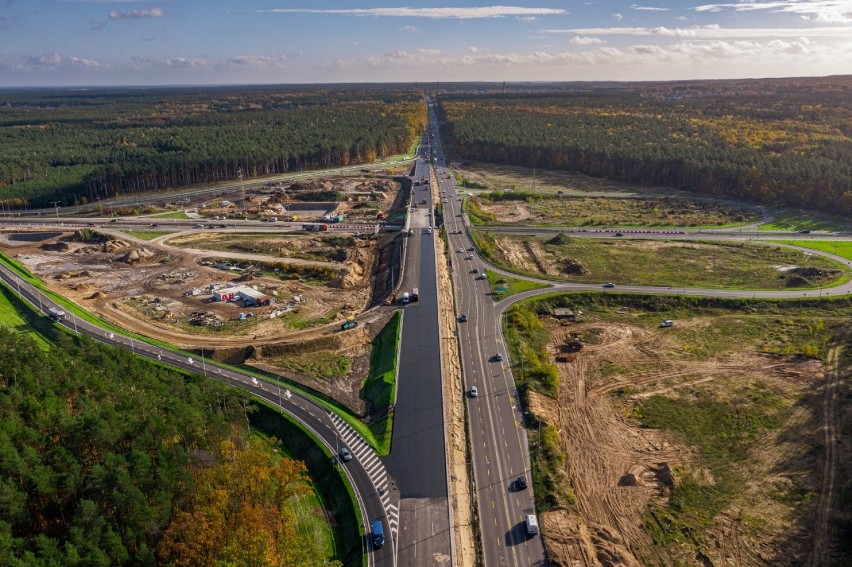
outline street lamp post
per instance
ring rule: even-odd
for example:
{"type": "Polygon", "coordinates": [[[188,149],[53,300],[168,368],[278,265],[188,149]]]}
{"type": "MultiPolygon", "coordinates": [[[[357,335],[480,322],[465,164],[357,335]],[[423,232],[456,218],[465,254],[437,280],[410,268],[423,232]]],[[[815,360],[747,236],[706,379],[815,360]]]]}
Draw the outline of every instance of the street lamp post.
{"type": "Polygon", "coordinates": [[[58,220],[58,204],[62,201],[55,201],[51,203],[54,204],[56,217],[58,220]]]}

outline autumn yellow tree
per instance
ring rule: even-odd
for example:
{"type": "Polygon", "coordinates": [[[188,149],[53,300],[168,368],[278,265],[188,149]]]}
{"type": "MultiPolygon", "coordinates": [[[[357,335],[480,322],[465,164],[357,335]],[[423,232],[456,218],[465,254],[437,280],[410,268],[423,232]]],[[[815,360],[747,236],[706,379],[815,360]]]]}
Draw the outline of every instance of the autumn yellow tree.
{"type": "Polygon", "coordinates": [[[296,529],[297,518],[288,504],[292,498],[309,492],[305,467],[302,462],[277,455],[269,442],[257,438],[247,439],[236,429],[230,439],[221,443],[213,465],[198,469],[195,474],[196,487],[192,496],[174,515],[158,546],[158,557],[163,563],[180,567],[198,565],[225,566],[308,566],[324,564],[325,556],[311,539],[301,537],[296,529]]]}

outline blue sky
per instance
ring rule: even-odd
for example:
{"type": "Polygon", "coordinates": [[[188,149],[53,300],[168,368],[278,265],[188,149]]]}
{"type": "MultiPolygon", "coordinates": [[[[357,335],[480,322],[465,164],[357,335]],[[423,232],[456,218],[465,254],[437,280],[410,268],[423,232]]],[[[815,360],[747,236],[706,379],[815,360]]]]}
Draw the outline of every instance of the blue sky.
{"type": "Polygon", "coordinates": [[[516,1],[453,1],[231,0],[0,0],[0,86],[133,85],[330,82],[656,80],[852,74],[852,0],[730,0],[726,2],[663,0],[644,2],[566,0],[516,1]]]}

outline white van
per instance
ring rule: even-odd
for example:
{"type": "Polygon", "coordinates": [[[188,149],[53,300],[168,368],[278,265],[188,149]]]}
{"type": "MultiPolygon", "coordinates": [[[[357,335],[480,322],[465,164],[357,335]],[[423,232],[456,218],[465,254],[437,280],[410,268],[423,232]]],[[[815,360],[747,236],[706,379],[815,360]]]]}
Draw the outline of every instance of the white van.
{"type": "Polygon", "coordinates": [[[536,516],[532,514],[528,514],[530,515],[526,515],[525,521],[527,533],[531,536],[535,535],[539,533],[539,527],[536,516]]]}

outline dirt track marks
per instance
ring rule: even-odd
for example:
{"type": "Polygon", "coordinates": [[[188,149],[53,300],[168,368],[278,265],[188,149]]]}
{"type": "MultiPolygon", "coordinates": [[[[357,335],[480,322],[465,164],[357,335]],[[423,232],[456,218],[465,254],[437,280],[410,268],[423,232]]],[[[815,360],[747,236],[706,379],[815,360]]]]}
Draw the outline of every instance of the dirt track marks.
{"type": "Polygon", "coordinates": [[[823,415],[823,434],[824,456],[822,467],[822,483],[815,511],[812,545],[807,564],[815,567],[828,564],[831,538],[831,519],[834,511],[836,478],[839,435],[837,419],[837,393],[840,386],[840,371],[839,362],[841,347],[834,347],[828,352],[826,380],[822,405],[823,415]]]}

